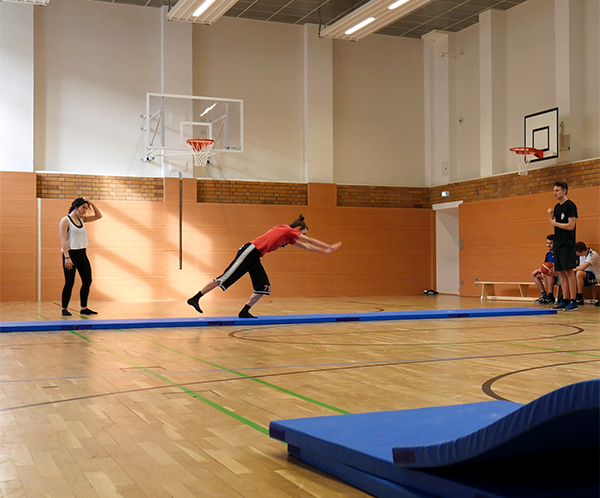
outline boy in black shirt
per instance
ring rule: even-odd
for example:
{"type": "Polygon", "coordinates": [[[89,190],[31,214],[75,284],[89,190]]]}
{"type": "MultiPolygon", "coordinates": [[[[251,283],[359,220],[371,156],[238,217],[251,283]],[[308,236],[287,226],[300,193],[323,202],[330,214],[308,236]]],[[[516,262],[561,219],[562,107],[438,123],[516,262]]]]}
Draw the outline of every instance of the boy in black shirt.
{"type": "Polygon", "coordinates": [[[558,203],[553,209],[549,207],[550,222],[554,228],[554,245],[553,250],[555,258],[554,265],[560,276],[563,294],[563,299],[554,309],[568,311],[577,311],[578,307],[575,301],[576,295],[576,277],[574,271],[578,264],[578,258],[575,252],[577,210],[576,204],[567,199],[568,186],[566,182],[557,181],[554,185],[553,191],[558,203]]]}

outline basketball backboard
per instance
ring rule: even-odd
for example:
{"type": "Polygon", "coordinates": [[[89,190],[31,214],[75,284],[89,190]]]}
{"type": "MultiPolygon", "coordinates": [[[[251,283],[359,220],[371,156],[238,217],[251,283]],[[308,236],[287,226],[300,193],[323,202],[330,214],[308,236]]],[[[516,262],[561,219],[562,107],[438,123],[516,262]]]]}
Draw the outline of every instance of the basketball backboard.
{"type": "Polygon", "coordinates": [[[539,158],[531,158],[531,163],[548,159],[559,157],[559,123],[558,108],[554,108],[548,110],[525,116],[524,121],[524,146],[539,149],[543,151],[543,157],[539,158]]]}
{"type": "Polygon", "coordinates": [[[215,141],[211,155],[223,152],[232,153],[243,153],[243,100],[195,96],[147,93],[146,100],[145,128],[146,140],[146,160],[152,161],[156,156],[179,156],[192,155],[186,140],[196,138],[207,138],[215,141]]]}

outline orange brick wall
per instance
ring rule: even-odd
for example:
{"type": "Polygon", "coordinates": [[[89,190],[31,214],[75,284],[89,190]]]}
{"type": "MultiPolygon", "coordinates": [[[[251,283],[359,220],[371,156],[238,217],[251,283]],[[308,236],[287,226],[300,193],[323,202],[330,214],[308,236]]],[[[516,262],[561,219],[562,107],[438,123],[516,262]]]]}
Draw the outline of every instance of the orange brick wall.
{"type": "MultiPolygon", "coordinates": [[[[571,164],[531,170],[527,176],[520,176],[516,173],[432,187],[403,187],[348,185],[337,185],[336,206],[344,207],[429,208],[436,203],[460,200],[466,203],[494,199],[523,196],[551,190],[555,180],[566,180],[572,188],[577,188],[600,184],[600,158],[571,164]],[[441,191],[449,191],[449,197],[441,198],[441,191]]],[[[111,177],[98,177],[82,175],[67,175],[42,173],[37,175],[37,196],[42,198],[71,199],[94,192],[94,198],[104,200],[126,200],[163,201],[163,179],[157,178],[111,177]]],[[[198,203],[226,203],[288,205],[308,206],[308,185],[294,183],[209,180],[197,180],[196,199],[198,203]]]]}
{"type": "Polygon", "coordinates": [[[350,185],[338,185],[337,190],[337,205],[342,206],[365,207],[389,207],[412,208],[427,208],[431,207],[429,196],[429,188],[403,187],[370,186],[350,185]]]}
{"type": "MultiPolygon", "coordinates": [[[[438,201],[464,199],[460,209],[461,265],[462,295],[479,295],[474,279],[526,280],[543,255],[545,234],[552,232],[544,211],[554,203],[551,191],[555,179],[566,180],[571,186],[569,196],[579,205],[578,238],[599,250],[599,160],[533,171],[526,177],[509,175],[431,188],[378,187],[325,184],[298,184],[183,180],[183,270],[179,270],[179,181],[175,179],[141,179],[0,172],[0,300],[26,301],[36,300],[36,194],[41,200],[41,275],[43,300],[59,300],[62,279],[57,225],[73,198],[84,195],[95,199],[105,218],[88,226],[94,281],[91,298],[127,301],[181,299],[223,270],[239,246],[276,224],[291,222],[301,212],[306,216],[312,236],[328,241],[343,240],[343,250],[329,257],[289,248],[270,254],[264,262],[271,278],[275,296],[329,296],[418,293],[433,287],[435,266],[434,239],[435,216],[429,206],[438,201]],[[451,191],[451,198],[439,199],[441,189],[451,191]]],[[[246,298],[250,288],[248,281],[227,291],[226,298],[246,298]]]]}
{"type": "Polygon", "coordinates": [[[231,203],[254,204],[291,205],[307,205],[307,194],[308,190],[306,184],[262,182],[227,181],[211,180],[197,180],[197,201],[204,203],[231,203]]]}
{"type": "Polygon", "coordinates": [[[163,178],[148,178],[80,175],[37,173],[37,197],[49,199],[73,199],[84,196],[92,197],[97,200],[117,200],[132,201],[137,200],[163,202],[163,178]]]}
{"type": "Polygon", "coordinates": [[[576,189],[600,184],[600,158],[566,165],[562,165],[534,170],[530,170],[527,176],[520,176],[516,173],[433,187],[429,189],[430,197],[429,205],[442,202],[449,202],[461,200],[466,203],[494,199],[500,199],[510,197],[516,197],[551,191],[555,181],[566,181],[571,189],[576,189]],[[445,198],[441,197],[441,191],[449,191],[450,196],[445,198]]]}

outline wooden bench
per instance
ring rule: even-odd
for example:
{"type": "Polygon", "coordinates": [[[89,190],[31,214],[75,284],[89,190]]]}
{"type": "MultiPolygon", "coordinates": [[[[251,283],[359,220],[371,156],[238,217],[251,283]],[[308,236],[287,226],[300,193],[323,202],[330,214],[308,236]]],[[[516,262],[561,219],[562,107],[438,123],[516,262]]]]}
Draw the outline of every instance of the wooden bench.
{"type": "MultiPolygon", "coordinates": [[[[501,300],[526,301],[533,300],[533,298],[528,296],[528,290],[530,285],[535,285],[534,281],[528,282],[482,282],[476,281],[475,285],[482,285],[481,300],[501,300]],[[495,293],[495,285],[501,285],[518,286],[520,294],[520,297],[514,296],[497,296],[495,293]]],[[[593,303],[596,301],[587,299],[586,302],[593,303]]],[[[600,287],[599,283],[589,287],[600,287]]]]}
{"type": "Polygon", "coordinates": [[[482,301],[487,299],[494,300],[507,300],[524,301],[531,300],[534,298],[527,297],[529,288],[531,285],[535,285],[533,281],[527,282],[480,282],[476,281],[475,284],[482,286],[481,299],[482,301]],[[497,296],[495,292],[495,285],[512,286],[518,286],[520,294],[520,297],[512,296],[497,296]]]}

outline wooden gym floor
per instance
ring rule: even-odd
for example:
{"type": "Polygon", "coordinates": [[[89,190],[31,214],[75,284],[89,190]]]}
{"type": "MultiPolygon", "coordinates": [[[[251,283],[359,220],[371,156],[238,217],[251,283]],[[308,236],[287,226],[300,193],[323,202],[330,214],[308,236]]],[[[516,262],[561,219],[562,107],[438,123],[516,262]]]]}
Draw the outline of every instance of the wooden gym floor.
{"type": "MultiPolygon", "coordinates": [[[[497,399],[526,403],[559,387],[600,376],[600,309],[586,304],[578,312],[544,316],[260,326],[187,328],[72,331],[0,334],[0,496],[7,498],[57,497],[61,498],[136,497],[302,498],[363,497],[367,494],[287,456],[286,445],[267,437],[269,421],[280,419],[457,404],[497,399]]],[[[534,303],[494,302],[440,295],[432,296],[279,299],[266,297],[255,308],[256,315],[530,306],[534,303]]],[[[196,316],[184,302],[129,303],[101,302],[92,304],[103,319],[196,316]]],[[[58,303],[38,303],[0,303],[1,321],[60,320],[58,303]]],[[[218,298],[202,301],[208,316],[226,316],[236,314],[244,301],[218,298]]]]}

